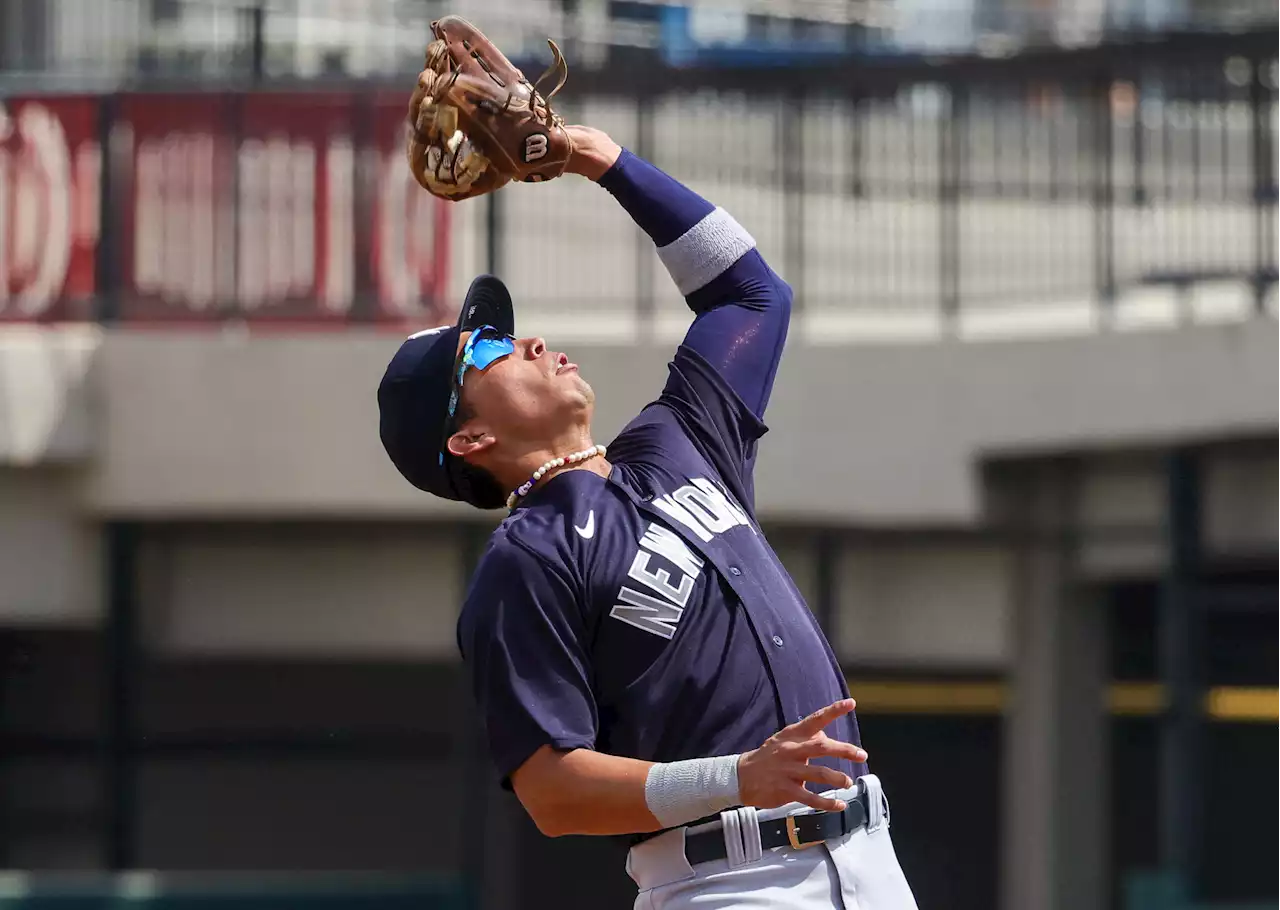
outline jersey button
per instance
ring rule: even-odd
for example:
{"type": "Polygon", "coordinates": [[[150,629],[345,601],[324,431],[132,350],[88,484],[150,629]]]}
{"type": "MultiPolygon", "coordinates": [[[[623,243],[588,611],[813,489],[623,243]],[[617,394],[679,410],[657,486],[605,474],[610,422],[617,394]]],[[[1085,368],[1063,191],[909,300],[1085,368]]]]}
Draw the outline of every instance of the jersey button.
{"type": "Polygon", "coordinates": [[[782,648],[784,644],[783,640],[780,636],[774,635],[772,639],[773,644],[777,647],[782,648]]]}
{"type": "Polygon", "coordinates": [[[730,573],[735,576],[741,576],[741,570],[735,566],[731,566],[729,569],[730,573]]]}

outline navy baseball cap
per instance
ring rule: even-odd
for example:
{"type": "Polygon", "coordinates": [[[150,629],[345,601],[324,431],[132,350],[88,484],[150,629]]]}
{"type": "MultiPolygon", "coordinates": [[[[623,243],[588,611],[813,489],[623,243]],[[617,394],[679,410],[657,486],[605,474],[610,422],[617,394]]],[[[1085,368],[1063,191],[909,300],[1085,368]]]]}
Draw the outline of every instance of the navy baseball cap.
{"type": "Polygon", "coordinates": [[[502,281],[491,275],[481,275],[472,282],[464,300],[457,324],[420,331],[404,341],[391,360],[378,387],[381,441],[391,460],[403,476],[417,488],[447,499],[466,502],[481,508],[500,508],[508,495],[487,472],[475,468],[445,450],[448,410],[461,333],[489,324],[504,334],[514,335],[514,319],[511,295],[502,281]]]}

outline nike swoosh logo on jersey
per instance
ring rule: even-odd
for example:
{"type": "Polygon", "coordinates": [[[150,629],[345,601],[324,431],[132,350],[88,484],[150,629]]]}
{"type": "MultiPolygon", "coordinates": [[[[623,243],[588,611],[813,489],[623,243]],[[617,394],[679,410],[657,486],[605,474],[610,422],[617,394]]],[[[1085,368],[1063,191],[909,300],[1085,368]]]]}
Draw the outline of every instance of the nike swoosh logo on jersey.
{"type": "Polygon", "coordinates": [[[575,532],[582,538],[588,540],[592,538],[595,532],[594,511],[590,511],[586,522],[583,527],[574,526],[575,532]]]}

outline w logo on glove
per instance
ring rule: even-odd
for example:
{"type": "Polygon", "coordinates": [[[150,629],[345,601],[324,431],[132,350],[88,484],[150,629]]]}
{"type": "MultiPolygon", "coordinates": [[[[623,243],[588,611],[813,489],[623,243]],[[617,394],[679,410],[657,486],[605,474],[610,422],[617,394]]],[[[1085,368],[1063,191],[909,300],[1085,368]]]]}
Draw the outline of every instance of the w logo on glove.
{"type": "Polygon", "coordinates": [[[542,158],[547,154],[548,148],[548,140],[546,135],[541,133],[536,133],[528,136],[524,141],[523,160],[526,164],[531,163],[542,158]]]}

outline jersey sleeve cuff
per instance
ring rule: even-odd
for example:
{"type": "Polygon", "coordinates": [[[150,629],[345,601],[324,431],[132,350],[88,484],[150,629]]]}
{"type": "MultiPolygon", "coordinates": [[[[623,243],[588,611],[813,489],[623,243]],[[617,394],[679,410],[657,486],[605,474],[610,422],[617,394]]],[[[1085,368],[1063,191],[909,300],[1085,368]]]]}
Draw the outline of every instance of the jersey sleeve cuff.
{"type": "Polygon", "coordinates": [[[580,737],[548,737],[529,750],[521,757],[517,759],[513,757],[499,765],[502,790],[513,791],[511,780],[512,775],[522,766],[544,745],[548,745],[559,751],[571,751],[577,749],[584,749],[595,750],[595,743],[592,739],[580,737]]]}

